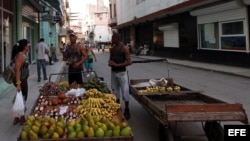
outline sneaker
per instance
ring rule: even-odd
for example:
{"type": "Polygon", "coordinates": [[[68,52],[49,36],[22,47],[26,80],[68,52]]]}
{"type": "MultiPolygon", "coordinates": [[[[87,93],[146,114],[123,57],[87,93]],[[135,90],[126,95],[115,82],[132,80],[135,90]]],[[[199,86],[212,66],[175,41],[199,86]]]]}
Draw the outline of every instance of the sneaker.
{"type": "Polygon", "coordinates": [[[38,79],[37,82],[40,82],[41,80],[42,79],[38,79]]]}
{"type": "Polygon", "coordinates": [[[44,80],[48,80],[47,76],[45,79],[44,77],[44,80]]]}
{"type": "Polygon", "coordinates": [[[128,120],[129,120],[131,115],[130,114],[129,108],[125,108],[124,115],[125,119],[128,120]]]}

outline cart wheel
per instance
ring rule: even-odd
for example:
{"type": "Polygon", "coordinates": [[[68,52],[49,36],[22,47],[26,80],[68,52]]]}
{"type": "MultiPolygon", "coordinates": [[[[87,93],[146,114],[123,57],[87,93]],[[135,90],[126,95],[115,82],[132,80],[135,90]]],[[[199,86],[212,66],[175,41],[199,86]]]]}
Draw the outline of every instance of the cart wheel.
{"type": "Polygon", "coordinates": [[[174,138],[172,133],[169,128],[167,128],[161,124],[159,124],[158,131],[159,137],[159,141],[174,141],[174,138]]]}
{"type": "Polygon", "coordinates": [[[224,131],[222,127],[218,122],[214,121],[210,122],[206,122],[205,125],[204,130],[209,141],[224,141],[224,131]]]}

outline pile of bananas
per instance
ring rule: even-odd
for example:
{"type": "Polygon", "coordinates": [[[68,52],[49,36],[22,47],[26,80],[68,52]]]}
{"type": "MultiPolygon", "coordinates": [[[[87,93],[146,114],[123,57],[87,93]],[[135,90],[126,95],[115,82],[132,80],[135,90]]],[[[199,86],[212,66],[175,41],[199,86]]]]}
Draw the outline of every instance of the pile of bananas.
{"type": "Polygon", "coordinates": [[[78,105],[77,108],[78,114],[79,112],[79,117],[85,117],[89,114],[93,116],[100,117],[98,118],[105,117],[111,120],[113,116],[117,114],[117,112],[120,108],[121,107],[120,104],[116,103],[116,98],[114,94],[103,93],[94,88],[86,91],[82,100],[78,105]]]}

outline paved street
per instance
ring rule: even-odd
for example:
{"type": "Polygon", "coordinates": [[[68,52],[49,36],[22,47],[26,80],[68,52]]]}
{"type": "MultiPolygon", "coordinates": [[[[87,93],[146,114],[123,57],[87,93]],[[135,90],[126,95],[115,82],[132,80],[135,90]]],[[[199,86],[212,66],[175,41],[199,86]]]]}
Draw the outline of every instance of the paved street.
{"type": "MultiPolygon", "coordinates": [[[[219,98],[219,99],[231,102],[242,102],[242,103],[246,109],[247,114],[250,115],[250,111],[249,96],[245,96],[247,92],[243,92],[244,90],[249,91],[248,87],[250,83],[249,76],[247,76],[249,69],[221,66],[216,67],[219,68],[223,68],[232,71],[228,74],[234,73],[246,76],[240,77],[232,75],[224,76],[224,73],[215,73],[221,71],[216,69],[212,64],[191,64],[195,67],[208,67],[201,70],[183,66],[193,63],[179,60],[169,59],[170,64],[162,63],[152,63],[152,65],[140,64],[135,64],[127,68],[130,79],[153,78],[165,77],[169,75],[177,82],[189,87],[193,89],[199,89],[201,88],[213,97],[219,98]],[[224,78],[230,82],[233,79],[232,83],[225,83],[231,85],[224,92],[214,85],[208,86],[203,84],[202,80],[213,81],[221,75],[223,75],[224,78]],[[201,79],[199,81],[192,83],[188,78],[194,79],[195,76],[201,79]],[[232,85],[237,86],[237,90],[233,90],[232,85]],[[172,64],[174,63],[182,63],[182,66],[172,64]],[[242,82],[239,84],[234,84],[233,82],[242,82]],[[241,87],[242,90],[238,90],[238,87],[241,87]],[[204,71],[209,69],[210,67],[211,71],[204,71]],[[213,90],[208,89],[212,86],[213,90]],[[204,76],[200,74],[208,74],[204,76]],[[185,67],[185,72],[182,71],[185,67]],[[226,92],[231,91],[233,92],[226,93],[226,92]]],[[[158,140],[158,121],[143,108],[138,102],[131,98],[131,109],[132,117],[128,122],[132,128],[134,135],[134,141],[154,141],[158,140]]],[[[12,105],[11,102],[15,94],[15,89],[14,89],[6,95],[0,99],[0,107],[1,105],[0,114],[0,135],[1,141],[15,141],[19,134],[22,126],[18,125],[13,126],[12,123],[13,118],[10,111],[12,105]]],[[[175,139],[177,141],[207,141],[202,130],[201,124],[193,123],[178,123],[178,132],[191,134],[195,134],[195,137],[184,136],[184,138],[175,139]]],[[[28,109],[26,113],[28,115],[38,95],[38,89],[43,86],[46,81],[37,82],[36,70],[36,66],[34,63],[31,67],[31,75],[29,79],[29,94],[27,104],[28,109]]],[[[109,54],[108,52],[100,53],[96,52],[98,62],[94,65],[94,69],[100,77],[104,77],[106,83],[110,88],[110,69],[107,64],[109,54]]],[[[62,71],[64,66],[64,62],[60,61],[52,65],[48,65],[47,68],[48,74],[53,73],[58,73],[62,71]]],[[[136,57],[132,57],[132,60],[143,58],[146,56],[139,56],[140,58],[136,57]]],[[[58,77],[51,77],[51,81],[57,81],[58,77]]],[[[155,59],[155,57],[150,57],[151,59],[155,59]]]]}

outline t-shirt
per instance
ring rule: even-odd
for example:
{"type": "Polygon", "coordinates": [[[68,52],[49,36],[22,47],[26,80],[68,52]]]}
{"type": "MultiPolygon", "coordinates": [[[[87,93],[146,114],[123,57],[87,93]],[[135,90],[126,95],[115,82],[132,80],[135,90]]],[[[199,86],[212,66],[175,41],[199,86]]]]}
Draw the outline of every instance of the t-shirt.
{"type": "Polygon", "coordinates": [[[39,42],[36,47],[37,51],[37,59],[41,60],[39,59],[45,59],[46,49],[47,51],[47,45],[43,42],[39,42]]]}

